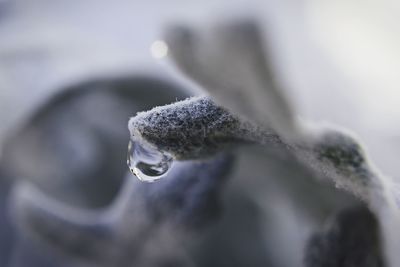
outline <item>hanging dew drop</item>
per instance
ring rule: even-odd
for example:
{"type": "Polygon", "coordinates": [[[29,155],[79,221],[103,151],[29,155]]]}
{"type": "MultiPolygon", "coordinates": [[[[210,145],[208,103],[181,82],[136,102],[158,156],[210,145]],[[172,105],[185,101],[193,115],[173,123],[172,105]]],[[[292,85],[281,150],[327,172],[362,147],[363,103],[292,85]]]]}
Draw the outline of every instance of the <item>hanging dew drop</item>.
{"type": "Polygon", "coordinates": [[[128,148],[127,163],[130,170],[139,180],[147,182],[152,182],[159,179],[163,178],[172,165],[173,160],[172,156],[164,152],[158,150],[134,138],[132,138],[129,143],[128,148]]]}

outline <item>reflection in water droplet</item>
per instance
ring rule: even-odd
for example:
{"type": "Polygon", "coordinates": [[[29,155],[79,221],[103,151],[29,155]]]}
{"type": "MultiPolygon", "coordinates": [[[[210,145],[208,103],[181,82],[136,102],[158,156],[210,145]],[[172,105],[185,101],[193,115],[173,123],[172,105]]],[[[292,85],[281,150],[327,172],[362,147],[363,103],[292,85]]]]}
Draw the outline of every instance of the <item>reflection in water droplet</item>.
{"type": "Polygon", "coordinates": [[[159,179],[163,177],[170,168],[173,161],[172,156],[166,153],[160,151],[133,138],[129,143],[128,148],[127,163],[130,170],[139,180],[148,182],[152,182],[159,179]]]}

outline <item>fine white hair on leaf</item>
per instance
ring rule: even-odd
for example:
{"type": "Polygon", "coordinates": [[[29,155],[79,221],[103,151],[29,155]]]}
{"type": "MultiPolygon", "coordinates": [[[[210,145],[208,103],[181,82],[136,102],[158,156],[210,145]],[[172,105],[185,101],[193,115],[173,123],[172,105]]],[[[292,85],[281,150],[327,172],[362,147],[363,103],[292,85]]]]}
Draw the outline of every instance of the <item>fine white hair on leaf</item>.
{"type": "Polygon", "coordinates": [[[142,112],[131,118],[129,121],[128,127],[132,136],[152,145],[161,150],[170,153],[177,159],[182,160],[204,158],[212,156],[217,152],[226,148],[231,147],[244,142],[259,142],[271,145],[278,145],[282,143],[278,136],[273,130],[260,127],[256,124],[241,118],[231,113],[225,108],[218,105],[208,97],[202,96],[191,98],[168,105],[154,108],[146,112],[142,112]]]}
{"type": "Polygon", "coordinates": [[[129,121],[129,129],[132,136],[161,150],[170,153],[178,160],[184,160],[210,157],[219,151],[247,143],[255,143],[267,146],[277,146],[294,154],[301,163],[322,175],[330,178],[336,186],[348,190],[358,197],[368,202],[375,193],[384,194],[384,181],[376,172],[367,158],[361,144],[351,134],[333,127],[315,130],[310,130],[310,136],[292,143],[283,138],[272,128],[260,127],[255,124],[231,113],[226,109],[215,103],[208,97],[195,97],[139,113],[129,121]]]}

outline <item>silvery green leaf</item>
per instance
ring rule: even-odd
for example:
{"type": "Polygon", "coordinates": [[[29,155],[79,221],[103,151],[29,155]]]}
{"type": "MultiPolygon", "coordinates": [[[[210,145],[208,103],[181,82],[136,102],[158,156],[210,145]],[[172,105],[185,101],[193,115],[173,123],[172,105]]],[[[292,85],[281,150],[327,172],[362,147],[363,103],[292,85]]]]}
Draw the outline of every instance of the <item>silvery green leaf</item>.
{"type": "Polygon", "coordinates": [[[130,119],[128,126],[131,136],[139,139],[173,155],[175,159],[182,160],[194,159],[210,157],[222,150],[237,146],[242,143],[260,143],[267,144],[271,146],[282,146],[282,142],[273,129],[260,127],[256,124],[241,118],[230,112],[225,108],[218,105],[208,97],[195,97],[163,106],[154,108],[148,111],[139,113],[130,119]]]}
{"type": "Polygon", "coordinates": [[[218,23],[203,29],[193,29],[189,27],[175,27],[166,32],[165,38],[170,47],[172,57],[179,69],[190,78],[201,85],[217,102],[231,111],[277,133],[280,138],[292,151],[298,159],[321,176],[329,178],[338,187],[347,190],[365,201],[369,207],[379,218],[387,251],[388,262],[395,267],[399,261],[394,252],[396,247],[400,247],[399,237],[389,234],[394,232],[394,227],[400,223],[399,214],[394,191],[388,177],[383,176],[379,170],[369,161],[360,142],[351,134],[336,127],[327,128],[320,125],[314,125],[294,120],[294,113],[283,96],[283,92],[279,87],[264,54],[258,27],[254,22],[238,20],[224,23],[218,23]]]}
{"type": "Polygon", "coordinates": [[[218,103],[239,115],[263,125],[271,126],[283,136],[290,138],[296,138],[298,133],[295,116],[281,87],[278,76],[274,73],[272,59],[269,57],[260,27],[257,23],[251,20],[236,20],[220,23],[216,23],[202,29],[180,26],[170,27],[165,34],[165,39],[169,47],[170,54],[180,70],[202,86],[212,97],[218,103]]]}
{"type": "Polygon", "coordinates": [[[220,106],[207,97],[196,97],[168,105],[154,108],[146,112],[139,113],[128,122],[131,135],[148,143],[163,151],[169,152],[178,160],[198,159],[212,156],[219,151],[245,144],[256,143],[271,147],[277,147],[294,155],[297,160],[309,168],[317,172],[319,176],[330,179],[336,186],[347,190],[375,207],[375,202],[383,198],[390,202],[385,182],[377,173],[368,160],[362,147],[351,134],[333,127],[329,128],[320,126],[314,129],[308,126],[308,135],[293,142],[288,141],[283,138],[272,128],[262,127],[253,122],[233,114],[225,108],[220,106]]]}

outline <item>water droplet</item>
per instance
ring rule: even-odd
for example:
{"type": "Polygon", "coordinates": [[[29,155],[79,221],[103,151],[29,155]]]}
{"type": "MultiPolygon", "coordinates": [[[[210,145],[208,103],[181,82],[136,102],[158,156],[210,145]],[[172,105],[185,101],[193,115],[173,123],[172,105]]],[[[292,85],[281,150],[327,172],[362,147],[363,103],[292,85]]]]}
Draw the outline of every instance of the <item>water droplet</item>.
{"type": "Polygon", "coordinates": [[[128,147],[127,163],[130,170],[139,180],[147,182],[152,182],[161,178],[164,177],[167,172],[170,168],[173,161],[172,156],[167,153],[158,150],[134,138],[130,140],[128,147]]]}

